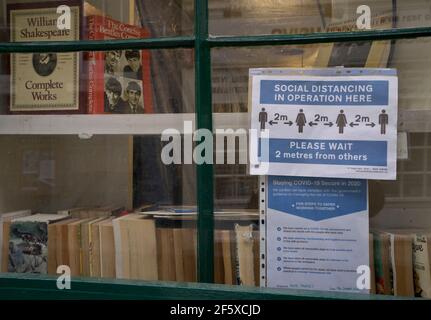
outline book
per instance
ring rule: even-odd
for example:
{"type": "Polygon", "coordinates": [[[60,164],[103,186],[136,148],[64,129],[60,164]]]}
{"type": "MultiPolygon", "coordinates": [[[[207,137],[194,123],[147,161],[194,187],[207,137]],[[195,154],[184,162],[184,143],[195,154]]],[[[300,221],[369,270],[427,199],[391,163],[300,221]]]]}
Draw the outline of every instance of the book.
{"type": "Polygon", "coordinates": [[[393,294],[397,296],[414,297],[413,265],[413,254],[412,250],[413,238],[412,234],[404,234],[390,233],[390,243],[391,265],[393,288],[393,294]]]}
{"type": "Polygon", "coordinates": [[[64,265],[69,266],[70,264],[69,252],[68,229],[69,231],[68,225],[77,221],[78,219],[73,218],[65,219],[65,223],[60,223],[56,224],[56,238],[58,242],[56,244],[56,257],[58,265],[64,265]]]}
{"type": "Polygon", "coordinates": [[[258,286],[260,285],[260,231],[257,230],[252,232],[253,242],[253,255],[254,275],[255,285],[258,286]]]}
{"type": "MultiPolygon", "coordinates": [[[[148,50],[115,50],[117,51],[97,52],[89,52],[87,57],[88,61],[89,84],[88,85],[88,113],[93,114],[134,114],[153,113],[152,98],[152,92],[150,78],[150,54],[148,50]]],[[[88,17],[88,40],[148,38],[150,34],[148,30],[144,28],[126,24],[104,16],[94,15],[88,17]]]]}
{"type": "Polygon", "coordinates": [[[237,223],[235,226],[236,250],[236,268],[237,282],[239,285],[252,286],[256,286],[254,260],[255,262],[254,254],[254,250],[253,225],[249,225],[243,226],[237,223]]]}
{"type": "Polygon", "coordinates": [[[87,277],[91,276],[92,260],[93,251],[92,230],[92,225],[106,218],[92,218],[82,223],[81,228],[81,237],[82,259],[82,276],[87,277]]]}
{"type": "Polygon", "coordinates": [[[73,207],[75,208],[70,208],[57,211],[58,214],[66,215],[70,216],[74,218],[84,218],[80,215],[87,210],[87,208],[81,207],[73,207]]]}
{"type": "Polygon", "coordinates": [[[0,272],[7,272],[8,258],[9,243],[10,225],[11,220],[15,218],[27,216],[31,215],[31,210],[22,210],[0,214],[0,272]]]}
{"type": "Polygon", "coordinates": [[[374,253],[374,267],[375,271],[376,293],[379,294],[390,295],[392,292],[392,285],[390,269],[390,253],[389,255],[390,240],[389,235],[383,232],[373,231],[373,241],[374,245],[373,249],[374,253]]]}
{"type": "Polygon", "coordinates": [[[183,250],[184,274],[184,281],[189,282],[197,282],[197,249],[196,228],[187,228],[185,227],[181,229],[182,236],[183,250]]]}
{"type": "Polygon", "coordinates": [[[68,226],[66,225],[74,221],[74,219],[67,219],[59,222],[53,223],[48,225],[48,274],[54,275],[57,274],[57,268],[62,265],[69,265],[68,258],[64,259],[63,253],[67,250],[67,238],[64,238],[63,233],[63,226],[68,226]]]}
{"type": "MultiPolygon", "coordinates": [[[[223,252],[222,241],[222,230],[217,230],[217,228],[214,232],[214,282],[220,284],[224,284],[225,282],[224,258],[223,252]]],[[[230,272],[227,269],[226,272],[230,272]]]]}
{"type": "MultiPolygon", "coordinates": [[[[84,72],[82,54],[78,52],[51,53],[13,53],[10,57],[10,112],[15,113],[85,113],[85,97],[80,99],[81,82],[80,75],[84,72]]],[[[7,6],[8,24],[10,32],[10,42],[72,41],[82,40],[83,28],[83,2],[79,0],[71,0],[66,3],[70,9],[70,27],[62,24],[64,20],[56,9],[65,2],[54,1],[10,4],[7,6]]]]}
{"type": "Polygon", "coordinates": [[[223,283],[230,285],[236,285],[235,262],[235,255],[234,232],[231,230],[221,230],[220,233],[221,246],[223,259],[224,279],[223,283]]]}
{"type": "Polygon", "coordinates": [[[60,214],[66,214],[71,216],[71,217],[83,219],[86,218],[97,218],[113,216],[120,216],[123,211],[125,207],[119,206],[108,205],[110,206],[96,207],[79,207],[66,209],[57,211],[60,214]]]}
{"type": "Polygon", "coordinates": [[[110,218],[101,218],[100,220],[95,222],[91,224],[90,237],[90,244],[89,261],[90,277],[101,277],[101,246],[100,229],[100,225],[108,220],[110,218]]]}
{"type": "Polygon", "coordinates": [[[158,268],[159,280],[164,281],[176,281],[175,259],[174,242],[173,233],[173,229],[168,227],[158,227],[156,231],[157,239],[157,264],[158,268]]]}
{"type": "Polygon", "coordinates": [[[183,249],[184,244],[182,236],[182,229],[180,228],[175,228],[171,231],[173,232],[174,251],[175,269],[175,273],[176,281],[179,282],[185,282],[184,256],[184,247],[183,249]]]}
{"type": "Polygon", "coordinates": [[[17,273],[32,273],[47,274],[48,270],[48,224],[65,219],[67,216],[52,214],[37,214],[30,216],[13,219],[10,225],[9,256],[8,272],[17,273]]]}
{"type": "Polygon", "coordinates": [[[83,257],[82,242],[82,238],[83,224],[91,220],[91,219],[88,218],[84,219],[80,219],[68,224],[68,242],[69,260],[69,264],[71,271],[71,276],[81,276],[83,273],[83,257]]]}
{"type": "Polygon", "coordinates": [[[375,275],[374,256],[374,236],[371,232],[369,235],[369,257],[370,277],[370,293],[372,294],[376,294],[376,279],[375,275]]]}
{"type": "Polygon", "coordinates": [[[414,273],[415,295],[416,297],[431,298],[431,233],[422,232],[414,234],[413,245],[413,255],[414,273]]]}
{"type": "MultiPolygon", "coordinates": [[[[116,275],[118,279],[153,280],[158,280],[157,251],[156,229],[154,220],[150,219],[138,214],[130,214],[113,220],[113,224],[115,251],[115,255],[116,275]]],[[[173,262],[171,266],[175,274],[175,266],[173,262]]],[[[171,248],[173,252],[173,242],[171,242],[171,248]]]]}
{"type": "Polygon", "coordinates": [[[107,220],[100,223],[99,227],[100,249],[100,276],[103,278],[109,278],[113,279],[116,278],[116,251],[114,234],[113,223],[113,218],[108,218],[107,220]]]}

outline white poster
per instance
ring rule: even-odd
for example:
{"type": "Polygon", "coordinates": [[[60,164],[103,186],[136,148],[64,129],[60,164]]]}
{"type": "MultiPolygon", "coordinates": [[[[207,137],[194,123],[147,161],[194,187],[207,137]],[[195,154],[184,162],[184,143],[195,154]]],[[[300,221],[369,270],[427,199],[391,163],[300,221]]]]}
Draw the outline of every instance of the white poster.
{"type": "Polygon", "coordinates": [[[250,151],[253,158],[259,161],[250,165],[250,174],[255,175],[273,175],[396,180],[397,140],[397,121],[398,81],[395,70],[390,69],[334,68],[326,69],[251,69],[251,127],[256,134],[250,138],[250,151]]]}
{"type": "Polygon", "coordinates": [[[267,287],[312,290],[369,293],[370,280],[369,265],[369,229],[367,180],[364,180],[272,176],[266,177],[265,203],[266,221],[261,226],[261,230],[266,236],[264,243],[267,287]]]}

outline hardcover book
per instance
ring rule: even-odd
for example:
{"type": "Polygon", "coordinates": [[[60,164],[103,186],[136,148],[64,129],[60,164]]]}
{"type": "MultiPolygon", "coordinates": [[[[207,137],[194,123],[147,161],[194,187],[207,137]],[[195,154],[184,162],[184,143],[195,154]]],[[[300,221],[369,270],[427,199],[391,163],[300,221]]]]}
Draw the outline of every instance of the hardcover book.
{"type": "MultiPolygon", "coordinates": [[[[88,101],[88,112],[92,114],[134,114],[153,113],[151,92],[150,75],[150,53],[146,50],[115,50],[104,52],[88,52],[88,59],[89,76],[88,101]]],[[[126,24],[107,17],[96,15],[88,16],[88,40],[122,39],[145,38],[149,37],[149,32],[144,28],[126,24]]]]}
{"type": "MultiPolygon", "coordinates": [[[[18,112],[67,113],[82,113],[84,104],[80,102],[80,75],[82,71],[80,53],[76,52],[53,53],[49,52],[33,53],[15,53],[10,56],[10,109],[12,113],[18,112]]],[[[58,7],[63,6],[64,2],[55,2],[12,4],[7,6],[10,34],[10,42],[74,41],[81,40],[81,24],[83,20],[83,2],[73,0],[65,2],[70,10],[70,25],[66,24],[63,14],[69,15],[63,11],[57,12],[58,7]]]]}

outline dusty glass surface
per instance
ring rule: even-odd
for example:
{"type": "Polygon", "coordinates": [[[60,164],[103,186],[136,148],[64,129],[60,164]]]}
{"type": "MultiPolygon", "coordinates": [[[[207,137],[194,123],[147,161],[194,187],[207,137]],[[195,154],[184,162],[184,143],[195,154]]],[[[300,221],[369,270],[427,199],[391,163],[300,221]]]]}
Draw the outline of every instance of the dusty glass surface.
{"type": "Polygon", "coordinates": [[[1,135],[0,144],[5,151],[0,158],[2,186],[0,190],[1,263],[3,272],[19,273],[56,274],[58,266],[69,268],[73,276],[143,280],[196,281],[196,195],[194,165],[166,165],[161,161],[160,154],[164,144],[158,135],[133,136],[125,135],[97,135],[90,138],[58,135],[43,136],[35,135],[15,136],[1,135]]]}
{"type": "Polygon", "coordinates": [[[50,41],[93,40],[103,40],[158,37],[170,37],[192,35],[193,31],[193,12],[194,4],[181,0],[144,1],[140,0],[90,0],[86,1],[80,0],[47,0],[43,1],[31,0],[1,0],[0,16],[1,41],[17,42],[22,41],[50,41]]]}
{"type": "Polygon", "coordinates": [[[345,32],[365,29],[389,29],[419,27],[429,27],[431,22],[431,15],[429,2],[425,0],[376,0],[372,1],[350,0],[296,0],[292,1],[276,0],[209,0],[210,34],[215,36],[289,34],[303,34],[319,32],[345,32]]]}
{"type": "MultiPolygon", "coordinates": [[[[382,280],[380,270],[375,272],[376,280],[372,284],[372,292],[407,296],[428,296],[426,284],[417,282],[417,273],[420,268],[412,264],[413,259],[419,259],[411,249],[414,238],[417,242],[421,235],[428,235],[431,231],[431,220],[429,214],[431,205],[430,190],[430,134],[431,96],[428,89],[430,81],[429,59],[430,41],[426,38],[410,40],[384,41],[353,43],[288,46],[229,48],[212,49],[212,80],[214,118],[218,127],[237,129],[247,129],[249,125],[248,111],[249,93],[248,73],[250,68],[276,68],[353,67],[394,68],[398,71],[399,91],[398,111],[399,115],[398,129],[400,136],[400,149],[407,149],[407,155],[399,154],[397,166],[397,179],[393,181],[369,180],[369,208],[372,248],[380,248],[381,240],[387,244],[389,238],[381,237],[381,233],[395,235],[394,245],[398,248],[403,243],[407,243],[407,251],[398,257],[399,261],[393,267],[404,271],[391,281],[398,282],[398,289],[382,280]],[[403,142],[402,135],[406,135],[407,146],[403,142]],[[401,282],[406,285],[400,290],[401,282]]],[[[240,284],[242,278],[248,279],[246,283],[253,285],[259,284],[252,281],[259,271],[253,267],[259,262],[250,263],[259,254],[252,250],[254,244],[259,238],[254,238],[253,232],[259,227],[258,218],[259,190],[258,177],[248,176],[248,166],[239,164],[237,156],[235,164],[215,165],[215,189],[214,202],[219,208],[232,207],[244,217],[244,221],[237,222],[228,228],[215,231],[216,244],[215,253],[219,252],[215,264],[217,281],[221,283],[231,283],[240,284]],[[247,252],[248,264],[239,262],[235,268],[233,281],[225,269],[230,270],[225,258],[228,248],[234,249],[238,261],[238,249],[247,252]],[[241,236],[245,236],[244,242],[240,244],[241,236]],[[255,217],[250,216],[250,208],[255,217]]],[[[370,259],[373,264],[372,274],[386,258],[376,249],[370,259]]],[[[237,152],[244,151],[237,140],[237,152]]]]}

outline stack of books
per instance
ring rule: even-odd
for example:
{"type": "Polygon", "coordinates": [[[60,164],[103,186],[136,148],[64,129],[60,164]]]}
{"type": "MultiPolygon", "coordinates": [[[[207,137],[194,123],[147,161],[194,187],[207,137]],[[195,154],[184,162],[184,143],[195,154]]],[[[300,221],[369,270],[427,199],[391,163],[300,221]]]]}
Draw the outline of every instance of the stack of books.
{"type": "MultiPolygon", "coordinates": [[[[126,213],[121,207],[109,206],[102,208],[78,208],[60,211],[56,214],[31,214],[30,210],[26,210],[2,215],[0,227],[2,231],[2,272],[51,274],[56,275],[58,267],[64,265],[70,267],[72,276],[142,280],[154,280],[188,282],[197,282],[197,252],[196,211],[192,208],[163,208],[156,211],[145,211],[139,210],[133,213],[126,213]]],[[[259,256],[258,213],[254,211],[223,211],[215,213],[215,279],[218,284],[259,286],[259,256]]]]}
{"type": "Polygon", "coordinates": [[[371,251],[373,256],[371,259],[375,277],[372,283],[372,291],[378,294],[394,295],[398,296],[431,298],[431,230],[425,230],[400,229],[396,230],[373,230],[370,236],[372,243],[371,251]]]}

